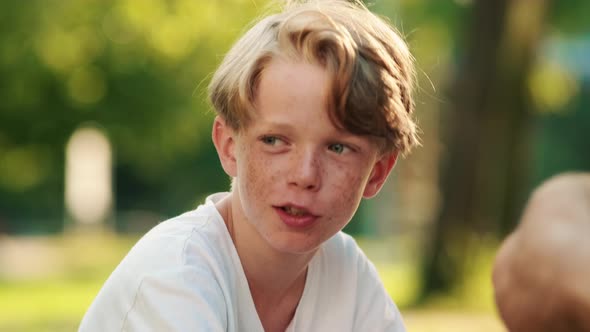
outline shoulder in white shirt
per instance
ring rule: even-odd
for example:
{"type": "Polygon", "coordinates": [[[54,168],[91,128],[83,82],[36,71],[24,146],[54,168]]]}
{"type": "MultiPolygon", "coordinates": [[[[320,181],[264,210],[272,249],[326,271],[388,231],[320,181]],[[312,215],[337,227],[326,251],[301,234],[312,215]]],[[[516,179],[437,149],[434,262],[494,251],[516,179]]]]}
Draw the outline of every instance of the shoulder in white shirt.
{"type": "MultiPolygon", "coordinates": [[[[195,210],[161,223],[145,235],[131,250],[107,280],[82,320],[79,331],[254,331],[264,331],[258,317],[238,255],[222,218],[213,204],[225,194],[214,194],[195,210]]],[[[358,247],[352,237],[340,232],[323,244],[310,263],[304,291],[288,331],[405,331],[399,312],[381,284],[375,268],[358,247]]]]}

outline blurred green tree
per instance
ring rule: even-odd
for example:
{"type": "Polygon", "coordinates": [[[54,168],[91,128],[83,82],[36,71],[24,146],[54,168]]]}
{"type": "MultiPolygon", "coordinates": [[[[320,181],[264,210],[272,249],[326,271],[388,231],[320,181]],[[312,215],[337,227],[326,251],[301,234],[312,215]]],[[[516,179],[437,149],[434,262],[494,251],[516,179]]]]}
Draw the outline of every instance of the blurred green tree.
{"type": "Polygon", "coordinates": [[[543,32],[548,1],[481,1],[474,1],[465,31],[468,35],[458,60],[458,69],[450,89],[450,102],[446,107],[443,139],[446,149],[442,162],[441,175],[442,205],[432,233],[432,242],[427,244],[423,275],[423,299],[432,292],[448,291],[461,282],[474,235],[508,227],[502,222],[515,220],[528,180],[527,144],[529,116],[529,97],[525,90],[526,82],[543,32]]]}
{"type": "Polygon", "coordinates": [[[177,0],[33,1],[24,4],[6,1],[0,3],[0,203],[0,232],[34,232],[57,231],[63,228],[64,148],[71,134],[78,128],[87,124],[102,128],[114,147],[116,206],[117,210],[149,210],[165,216],[193,207],[207,192],[226,189],[228,181],[217,164],[217,159],[209,141],[212,114],[206,101],[207,78],[240,30],[261,8],[240,0],[214,1],[177,0]]]}
{"type": "MultiPolygon", "coordinates": [[[[535,181],[573,166],[566,163],[548,173],[543,163],[560,160],[558,156],[549,152],[556,145],[541,138],[555,136],[546,132],[559,130],[559,122],[549,124],[543,120],[545,133],[532,132],[532,126],[539,125],[535,119],[546,116],[533,114],[537,106],[530,91],[531,80],[538,68],[541,42],[546,41],[549,27],[559,27],[564,33],[578,33],[589,24],[580,14],[589,4],[578,0],[564,5],[549,1],[496,1],[474,0],[465,22],[465,38],[458,36],[456,72],[449,88],[449,103],[444,106],[442,139],[445,147],[441,162],[441,208],[426,246],[422,271],[423,285],[420,301],[434,293],[451,291],[462,283],[471,254],[478,250],[479,239],[486,234],[504,235],[512,229],[517,221],[527,194],[535,181]],[[534,150],[547,151],[542,158],[533,158],[534,150]],[[540,178],[533,177],[542,173],[540,178]]],[[[568,94],[575,90],[556,86],[565,80],[543,83],[568,94]]],[[[577,142],[585,142],[584,135],[579,135],[577,142]]],[[[547,90],[539,93],[549,93],[548,99],[554,94],[547,90]]]]}

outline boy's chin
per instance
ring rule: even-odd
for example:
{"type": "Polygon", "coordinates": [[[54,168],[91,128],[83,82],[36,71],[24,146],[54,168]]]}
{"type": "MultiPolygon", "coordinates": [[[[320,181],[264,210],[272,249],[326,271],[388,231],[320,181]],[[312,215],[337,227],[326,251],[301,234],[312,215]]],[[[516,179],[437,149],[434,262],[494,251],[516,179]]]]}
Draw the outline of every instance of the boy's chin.
{"type": "Polygon", "coordinates": [[[315,253],[320,246],[323,242],[323,241],[307,236],[302,236],[301,234],[293,235],[283,235],[273,239],[269,239],[269,243],[272,248],[279,252],[283,254],[298,255],[308,255],[315,253]]]}

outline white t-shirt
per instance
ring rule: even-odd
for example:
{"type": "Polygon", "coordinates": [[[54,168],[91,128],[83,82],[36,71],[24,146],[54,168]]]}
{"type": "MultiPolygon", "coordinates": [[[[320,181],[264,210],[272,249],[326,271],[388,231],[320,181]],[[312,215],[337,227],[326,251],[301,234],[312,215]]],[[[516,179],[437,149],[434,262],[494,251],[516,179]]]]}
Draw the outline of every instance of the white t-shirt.
{"type": "MultiPolygon", "coordinates": [[[[239,257],[222,218],[214,204],[225,194],[215,194],[206,199],[206,203],[195,210],[161,223],[145,235],[131,250],[108,279],[83,318],[79,331],[232,331],[262,332],[263,328],[256,311],[239,257]]],[[[286,331],[389,331],[400,332],[405,331],[400,313],[386,292],[373,265],[358,247],[352,237],[340,232],[321,246],[310,262],[305,287],[294,317],[286,331]]]]}

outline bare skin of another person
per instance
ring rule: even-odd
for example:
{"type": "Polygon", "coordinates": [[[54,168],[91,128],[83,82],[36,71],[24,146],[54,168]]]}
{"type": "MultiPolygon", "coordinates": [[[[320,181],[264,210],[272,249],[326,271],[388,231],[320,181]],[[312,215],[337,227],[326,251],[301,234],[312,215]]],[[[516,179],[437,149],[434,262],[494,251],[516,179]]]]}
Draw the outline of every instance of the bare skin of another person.
{"type": "Polygon", "coordinates": [[[590,173],[569,173],[554,177],[543,184],[533,193],[526,207],[519,226],[503,243],[496,258],[493,275],[496,303],[502,319],[510,332],[573,332],[590,331],[590,173]]]}

